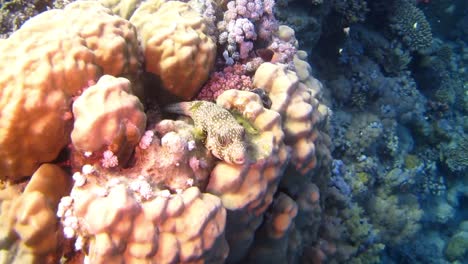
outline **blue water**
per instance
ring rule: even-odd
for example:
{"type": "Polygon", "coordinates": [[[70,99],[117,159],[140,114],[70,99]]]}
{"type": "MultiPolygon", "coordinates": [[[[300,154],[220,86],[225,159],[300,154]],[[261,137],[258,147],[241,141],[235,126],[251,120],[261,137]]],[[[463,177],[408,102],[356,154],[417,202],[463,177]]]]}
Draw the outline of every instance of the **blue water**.
{"type": "MultiPolygon", "coordinates": [[[[402,1],[336,1],[328,7],[320,6],[301,5],[297,0],[288,6],[297,14],[313,16],[322,22],[320,34],[314,25],[300,30],[298,36],[319,36],[302,42],[312,56],[310,61],[315,71],[315,77],[323,82],[334,113],[331,119],[330,134],[333,146],[333,166],[330,184],[347,198],[348,208],[361,207],[360,215],[368,223],[359,227],[366,229],[368,234],[356,238],[356,226],[347,228],[348,233],[341,237],[343,243],[361,247],[339,262],[362,263],[367,259],[368,263],[468,263],[468,154],[468,79],[467,66],[468,14],[467,1],[414,1],[402,11],[398,11],[398,5],[408,5],[402,1]],[[385,245],[377,250],[378,243],[385,245]],[[368,258],[378,255],[376,259],[368,258]]],[[[346,224],[349,213],[338,213],[346,224]]]]}

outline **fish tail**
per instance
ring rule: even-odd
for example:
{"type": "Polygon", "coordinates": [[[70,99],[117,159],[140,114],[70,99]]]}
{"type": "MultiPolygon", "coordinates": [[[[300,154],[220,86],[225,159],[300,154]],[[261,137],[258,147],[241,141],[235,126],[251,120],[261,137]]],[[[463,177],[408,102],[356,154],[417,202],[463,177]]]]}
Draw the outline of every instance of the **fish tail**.
{"type": "Polygon", "coordinates": [[[166,112],[178,114],[183,115],[190,115],[190,109],[192,106],[192,102],[177,102],[179,103],[170,104],[165,106],[163,109],[166,112]]]}

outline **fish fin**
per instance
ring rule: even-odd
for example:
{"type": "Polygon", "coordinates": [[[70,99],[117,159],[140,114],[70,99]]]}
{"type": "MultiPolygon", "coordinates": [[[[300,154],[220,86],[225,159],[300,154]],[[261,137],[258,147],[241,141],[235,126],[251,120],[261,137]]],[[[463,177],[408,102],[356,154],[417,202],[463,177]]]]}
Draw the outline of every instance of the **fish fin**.
{"type": "Polygon", "coordinates": [[[193,130],[193,134],[196,140],[198,140],[204,143],[205,143],[207,137],[207,133],[200,128],[196,127],[193,130]]]}

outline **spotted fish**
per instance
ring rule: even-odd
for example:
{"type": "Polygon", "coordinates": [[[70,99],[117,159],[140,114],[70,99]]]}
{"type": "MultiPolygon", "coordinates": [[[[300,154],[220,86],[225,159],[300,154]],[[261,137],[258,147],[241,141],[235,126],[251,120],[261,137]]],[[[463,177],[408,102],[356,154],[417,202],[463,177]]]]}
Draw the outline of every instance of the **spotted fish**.
{"type": "Polygon", "coordinates": [[[186,115],[193,119],[195,128],[202,131],[206,138],[205,145],[211,152],[214,156],[231,164],[243,164],[246,160],[246,148],[245,130],[243,126],[238,123],[233,115],[229,111],[214,103],[206,101],[193,101],[189,102],[182,102],[169,105],[164,109],[169,112],[186,115]]]}

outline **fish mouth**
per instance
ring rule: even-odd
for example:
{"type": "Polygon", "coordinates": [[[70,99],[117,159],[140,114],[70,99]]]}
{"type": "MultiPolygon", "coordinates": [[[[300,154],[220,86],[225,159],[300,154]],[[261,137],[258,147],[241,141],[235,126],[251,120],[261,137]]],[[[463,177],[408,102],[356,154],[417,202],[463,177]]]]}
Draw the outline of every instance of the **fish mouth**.
{"type": "Polygon", "coordinates": [[[238,158],[234,158],[233,163],[240,165],[244,164],[245,162],[245,158],[243,157],[236,157],[238,158]]]}

